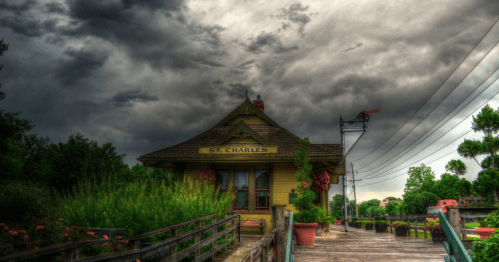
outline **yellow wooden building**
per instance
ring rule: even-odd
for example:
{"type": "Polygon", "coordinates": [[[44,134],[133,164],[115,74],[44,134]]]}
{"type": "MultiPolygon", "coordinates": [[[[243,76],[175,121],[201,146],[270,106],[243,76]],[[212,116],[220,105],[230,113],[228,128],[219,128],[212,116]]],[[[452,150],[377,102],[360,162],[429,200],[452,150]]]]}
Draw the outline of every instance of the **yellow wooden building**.
{"type": "MultiPolygon", "coordinates": [[[[160,167],[179,174],[180,178],[189,177],[194,180],[198,180],[198,174],[201,169],[212,168],[217,174],[216,182],[222,189],[227,188],[229,183],[233,183],[235,187],[236,199],[234,205],[234,210],[241,215],[241,220],[252,219],[266,219],[265,232],[272,229],[270,207],[274,205],[286,205],[286,209],[296,211],[290,202],[297,184],[294,177],[297,169],[293,163],[295,148],[297,144],[295,140],[296,136],[276,123],[264,113],[264,103],[258,98],[252,102],[248,98],[228,115],[210,129],[185,142],[141,156],[137,160],[148,166],[160,167]]],[[[345,175],[345,168],[340,144],[314,144],[310,143],[309,158],[315,171],[326,170],[330,176],[330,184],[337,184],[340,176],[345,175]]],[[[327,191],[319,195],[316,204],[329,209],[327,191]]]]}

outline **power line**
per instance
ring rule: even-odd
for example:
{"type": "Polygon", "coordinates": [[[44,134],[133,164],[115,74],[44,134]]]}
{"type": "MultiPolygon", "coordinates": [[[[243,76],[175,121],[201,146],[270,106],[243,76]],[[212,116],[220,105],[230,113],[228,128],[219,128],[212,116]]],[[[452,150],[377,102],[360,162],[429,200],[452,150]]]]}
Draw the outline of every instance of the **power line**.
{"type": "MultiPolygon", "coordinates": [[[[429,137],[437,131],[444,125],[449,122],[452,118],[466,108],[470,103],[474,101],[493,84],[499,79],[498,77],[471,100],[458,111],[451,116],[448,115],[449,119],[437,128],[433,127],[433,132],[429,134],[426,138],[422,139],[419,143],[416,142],[419,140],[431,131],[431,129],[424,134],[417,140],[405,149],[401,151],[402,152],[406,150],[411,147],[413,147],[401,155],[400,153],[396,159],[390,159],[384,162],[377,166],[365,171],[361,171],[360,173],[365,173],[377,168],[389,161],[393,164],[394,162],[402,157],[411,151],[417,146],[428,139],[429,137]],[[417,143],[416,145],[413,144],[417,143]]],[[[450,131],[455,127],[461,123],[467,118],[475,112],[468,114],[462,121],[455,125],[448,131],[443,135],[438,138],[427,147],[430,146],[450,131]]],[[[374,172],[375,173],[390,165],[389,164],[374,172]]],[[[483,85],[489,78],[490,76],[479,85],[479,86],[483,85]]],[[[463,103],[456,105],[452,111],[453,111],[459,106],[463,103]]],[[[492,99],[498,92],[490,98],[486,103],[492,99]]],[[[493,74],[499,71],[499,66],[493,74]]],[[[465,98],[468,99],[474,92],[469,95],[465,98]]],[[[442,119],[438,124],[439,124],[444,120],[442,119]]],[[[411,157],[419,153],[419,152],[411,156],[411,157]]],[[[375,174],[365,176],[368,177],[375,174]]],[[[485,103],[480,106],[481,108],[485,103]]]]}
{"type": "MultiPolygon", "coordinates": [[[[480,39],[466,56],[459,64],[449,76],[432,95],[411,117],[398,129],[387,139],[379,146],[359,159],[353,161],[351,162],[356,162],[364,158],[372,153],[383,145],[390,139],[401,129],[423,108],[428,102],[442,87],[450,78],[473,51],[478,45],[488,34],[491,30],[497,23],[499,21],[499,17],[494,24],[490,27],[484,36],[480,39]]],[[[380,158],[378,158],[371,162],[371,163],[375,161],[380,158]]],[[[358,169],[362,169],[368,165],[365,166],[358,169]]],[[[458,86],[456,86],[451,92],[457,87],[458,86]]]]}
{"type": "MultiPolygon", "coordinates": [[[[367,184],[369,185],[358,186],[361,187],[368,186],[384,182],[390,180],[394,178],[399,177],[406,174],[405,172],[404,174],[398,175],[394,177],[381,181],[375,183],[367,184]]],[[[428,164],[432,163],[441,159],[451,154],[455,153],[456,152],[451,152],[441,157],[430,162],[428,162],[428,164]]],[[[470,130],[468,133],[471,132],[470,130]]],[[[371,178],[366,178],[369,179],[371,178]]],[[[402,168],[401,170],[403,170],[402,168]]],[[[398,171],[400,171],[399,169],[398,171]]]]}

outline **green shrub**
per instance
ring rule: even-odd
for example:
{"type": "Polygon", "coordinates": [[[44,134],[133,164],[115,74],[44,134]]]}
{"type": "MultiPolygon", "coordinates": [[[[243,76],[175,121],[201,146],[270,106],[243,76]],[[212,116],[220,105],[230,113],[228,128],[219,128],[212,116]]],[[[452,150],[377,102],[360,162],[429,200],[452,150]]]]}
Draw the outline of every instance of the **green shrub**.
{"type": "Polygon", "coordinates": [[[378,220],[376,221],[375,222],[376,226],[381,226],[383,225],[388,226],[389,224],[389,222],[382,220],[378,220]]]}
{"type": "Polygon", "coordinates": [[[399,221],[395,221],[393,224],[394,227],[397,228],[408,228],[408,224],[407,222],[399,221]]]}
{"type": "Polygon", "coordinates": [[[53,214],[55,207],[54,202],[50,195],[50,191],[42,186],[40,186],[31,182],[15,181],[5,181],[0,184],[0,211],[0,222],[12,224],[17,224],[23,227],[30,223],[33,218],[40,218],[47,214],[53,214]]]}
{"type": "Polygon", "coordinates": [[[471,250],[470,254],[474,262],[494,262],[499,261],[499,230],[495,230],[489,238],[482,240],[474,241],[471,250]]]}
{"type": "MultiPolygon", "coordinates": [[[[220,194],[214,186],[206,183],[194,183],[190,179],[186,179],[182,182],[175,182],[174,186],[166,187],[164,181],[160,183],[147,181],[145,182],[138,180],[132,183],[123,183],[115,178],[108,177],[108,179],[99,184],[93,183],[79,183],[68,196],[59,196],[61,205],[57,216],[65,218],[65,225],[76,223],[83,227],[114,228],[125,228],[128,236],[132,236],[177,224],[214,214],[232,210],[232,203],[235,197],[232,191],[232,184],[225,193],[220,194]]],[[[168,233],[142,241],[151,242],[167,239],[168,233]]],[[[192,229],[194,225],[180,228],[179,232],[186,232],[192,229]]]]}
{"type": "Polygon", "coordinates": [[[321,208],[319,208],[319,215],[318,222],[320,223],[324,223],[333,224],[335,223],[335,219],[332,215],[327,212],[327,209],[321,208]]]}
{"type": "Polygon", "coordinates": [[[373,225],[374,223],[374,221],[372,220],[364,220],[363,223],[365,225],[373,225]]]}
{"type": "Polygon", "coordinates": [[[499,228],[499,210],[497,210],[495,211],[488,214],[488,215],[483,221],[485,225],[485,227],[490,228],[499,228]]]}

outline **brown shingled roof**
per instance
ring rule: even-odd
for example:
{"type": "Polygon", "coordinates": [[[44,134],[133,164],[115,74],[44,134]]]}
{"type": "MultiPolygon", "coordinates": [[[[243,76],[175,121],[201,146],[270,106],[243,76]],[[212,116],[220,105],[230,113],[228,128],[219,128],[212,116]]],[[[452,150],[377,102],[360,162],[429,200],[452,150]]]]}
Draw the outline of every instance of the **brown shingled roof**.
{"type": "MultiPolygon", "coordinates": [[[[278,160],[280,159],[288,161],[293,159],[296,145],[297,147],[296,136],[284,128],[281,127],[272,120],[248,101],[245,101],[221,121],[212,128],[185,142],[150,153],[141,156],[136,159],[142,162],[148,161],[151,163],[158,161],[165,162],[217,161],[215,160],[235,159],[254,160],[262,159],[262,161],[267,159],[278,160]],[[278,147],[278,153],[274,154],[230,155],[221,154],[213,155],[202,155],[198,154],[199,147],[208,147],[212,146],[235,126],[225,125],[229,120],[240,112],[246,106],[246,114],[249,108],[250,113],[268,121],[269,125],[256,124],[244,125],[252,129],[256,134],[267,141],[270,145],[278,147]]],[[[309,156],[311,161],[323,161],[331,163],[336,162],[333,166],[338,165],[338,160],[340,165],[336,166],[334,170],[336,174],[345,174],[345,168],[342,156],[342,150],[340,144],[310,144],[309,156]]]]}

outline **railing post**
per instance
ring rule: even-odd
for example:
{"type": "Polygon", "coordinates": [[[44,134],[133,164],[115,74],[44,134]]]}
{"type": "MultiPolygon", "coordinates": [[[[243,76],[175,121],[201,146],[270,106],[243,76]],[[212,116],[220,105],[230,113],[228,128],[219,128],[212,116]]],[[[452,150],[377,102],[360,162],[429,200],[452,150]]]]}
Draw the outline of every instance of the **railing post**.
{"type": "MultiPolygon", "coordinates": [[[[201,241],[201,234],[197,234],[195,237],[195,243],[200,243],[201,241]]],[[[201,248],[199,249],[195,252],[195,258],[199,257],[200,256],[200,252],[201,248]]],[[[199,229],[201,226],[201,222],[196,222],[196,229],[199,229]]]]}
{"type": "MultiPolygon", "coordinates": [[[[172,229],[171,238],[179,237],[178,236],[179,229],[177,228],[173,230],[172,229]]],[[[176,253],[177,253],[177,244],[176,244],[171,247],[170,248],[170,255],[172,255],[176,253]]]]}
{"type": "MultiPolygon", "coordinates": [[[[217,240],[216,238],[212,244],[212,248],[215,249],[216,249],[217,244],[217,240]]],[[[215,227],[212,231],[212,236],[216,235],[217,233],[217,227],[215,227]]],[[[217,221],[217,216],[215,216],[212,220],[212,224],[215,224],[217,221]]],[[[214,259],[216,256],[217,255],[216,252],[212,255],[212,259],[214,259]]]]}
{"type": "Polygon", "coordinates": [[[423,228],[424,232],[424,238],[426,241],[427,237],[427,233],[426,221],[426,219],[427,221],[426,216],[423,221],[424,230],[423,228]]]}
{"type": "Polygon", "coordinates": [[[277,248],[277,262],[284,262],[285,256],[286,240],[285,238],[286,234],[286,230],[284,224],[284,205],[275,205],[276,209],[275,219],[276,221],[277,236],[276,240],[277,248]]]}
{"type": "Polygon", "coordinates": [[[467,236],[466,235],[465,220],[467,218],[462,218],[461,222],[462,234],[463,240],[466,240],[467,236]]]}
{"type": "Polygon", "coordinates": [[[459,209],[457,208],[448,208],[448,219],[452,227],[456,233],[459,238],[461,234],[459,222],[459,209]]]}
{"type": "Polygon", "coordinates": [[[79,247],[75,247],[77,248],[66,249],[64,252],[64,262],[68,262],[76,260],[80,259],[79,258],[79,247]]]}

